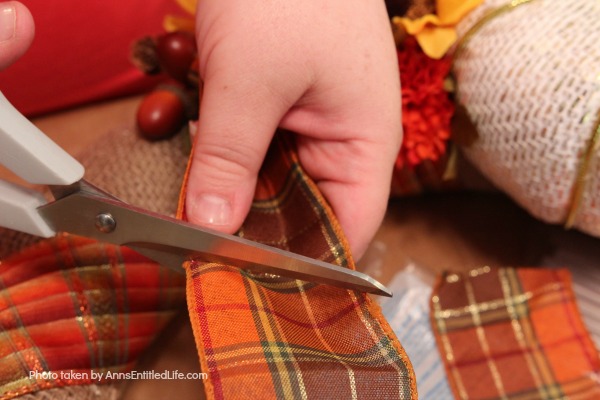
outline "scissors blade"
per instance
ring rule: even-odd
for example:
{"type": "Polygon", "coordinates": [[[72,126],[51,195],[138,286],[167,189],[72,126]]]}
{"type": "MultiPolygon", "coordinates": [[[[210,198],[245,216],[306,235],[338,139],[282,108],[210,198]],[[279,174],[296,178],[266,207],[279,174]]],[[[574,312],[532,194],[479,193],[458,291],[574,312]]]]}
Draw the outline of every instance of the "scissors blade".
{"type": "Polygon", "coordinates": [[[191,259],[228,264],[256,274],[273,274],[306,281],[328,284],[339,287],[391,297],[391,292],[383,285],[366,274],[254,242],[238,237],[203,228],[178,220],[129,205],[83,181],[53,192],[57,200],[38,208],[40,215],[56,230],[93,238],[106,242],[129,247],[164,265],[180,270],[183,263],[191,259]]]}

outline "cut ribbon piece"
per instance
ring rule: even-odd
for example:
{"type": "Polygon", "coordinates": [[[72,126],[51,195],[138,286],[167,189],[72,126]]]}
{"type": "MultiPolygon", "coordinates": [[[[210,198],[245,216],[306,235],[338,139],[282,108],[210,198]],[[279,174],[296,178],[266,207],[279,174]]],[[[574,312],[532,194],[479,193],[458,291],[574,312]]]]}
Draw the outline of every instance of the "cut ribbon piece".
{"type": "Polygon", "coordinates": [[[596,349],[581,319],[571,286],[570,272],[565,269],[502,268],[494,270],[488,267],[462,274],[445,274],[440,278],[432,297],[432,322],[441,355],[445,362],[448,378],[456,398],[465,399],[600,399],[600,360],[596,349]]]}
{"type": "MultiPolygon", "coordinates": [[[[417,399],[415,375],[405,352],[375,303],[367,295],[333,287],[273,276],[254,276],[231,266],[194,261],[186,265],[188,306],[203,373],[210,375],[205,386],[208,399],[247,398],[259,399],[276,398],[328,398],[417,399]]],[[[284,133],[275,139],[261,172],[252,209],[239,234],[249,239],[350,268],[355,268],[345,240],[331,210],[300,166],[293,146],[284,133]]]]}

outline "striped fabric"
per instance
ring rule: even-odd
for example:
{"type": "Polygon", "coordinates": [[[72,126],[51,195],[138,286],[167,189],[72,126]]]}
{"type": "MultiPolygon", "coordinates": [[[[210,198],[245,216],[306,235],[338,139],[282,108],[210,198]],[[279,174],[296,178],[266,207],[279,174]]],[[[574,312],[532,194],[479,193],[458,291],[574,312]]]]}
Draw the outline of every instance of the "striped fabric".
{"type": "MultiPolygon", "coordinates": [[[[243,398],[256,399],[278,398],[353,399],[417,399],[415,378],[407,356],[375,303],[366,295],[346,290],[268,275],[252,275],[226,265],[193,262],[186,266],[188,276],[187,289],[188,305],[202,368],[209,376],[206,386],[207,397],[211,399],[243,398]]],[[[287,141],[280,138],[274,142],[260,177],[253,207],[240,234],[247,238],[350,268],[354,266],[339,228],[329,208],[314,185],[302,171],[292,147],[287,141]]]]}
{"type": "Polygon", "coordinates": [[[564,269],[497,269],[483,268],[464,274],[446,274],[441,277],[432,297],[432,322],[440,350],[446,363],[447,374],[456,399],[600,399],[600,362],[597,351],[584,326],[576,306],[569,272],[564,269]]]}
{"type": "Polygon", "coordinates": [[[9,399],[41,390],[66,386],[96,384],[108,381],[96,375],[110,371],[115,373],[129,371],[142,353],[184,304],[184,276],[161,267],[127,249],[66,235],[42,242],[0,262],[0,398],[9,399]]]}

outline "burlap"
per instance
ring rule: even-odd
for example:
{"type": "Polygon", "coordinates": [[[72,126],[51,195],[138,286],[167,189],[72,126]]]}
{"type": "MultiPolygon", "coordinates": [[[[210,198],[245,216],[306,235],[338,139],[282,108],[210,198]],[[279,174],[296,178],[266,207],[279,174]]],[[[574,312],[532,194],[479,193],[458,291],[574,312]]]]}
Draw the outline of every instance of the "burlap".
{"type": "MultiPolygon", "coordinates": [[[[167,215],[175,215],[181,182],[186,167],[187,151],[186,141],[182,135],[176,136],[168,141],[149,142],[140,138],[133,129],[124,128],[108,134],[77,158],[86,169],[85,179],[131,204],[167,215]]],[[[37,242],[40,238],[0,227],[0,260],[25,247],[37,242]]]]}
{"type": "Polygon", "coordinates": [[[184,135],[178,135],[167,141],[150,142],[140,138],[133,129],[121,129],[107,136],[81,156],[81,162],[86,169],[85,178],[99,187],[117,196],[124,201],[142,208],[167,215],[174,216],[177,209],[178,200],[184,174],[186,168],[189,146],[184,135]]]}
{"type": "Polygon", "coordinates": [[[548,222],[565,224],[571,214],[573,226],[600,237],[600,165],[598,161],[598,147],[592,149],[592,142],[600,116],[600,45],[600,4],[594,0],[567,0],[563,1],[535,0],[519,5],[522,1],[488,0],[459,23],[459,36],[463,39],[453,65],[458,89],[458,101],[465,106],[479,133],[479,138],[471,145],[464,148],[464,153],[491,181],[534,215],[548,222]],[[486,15],[503,8],[507,9],[486,21],[486,15]]]}

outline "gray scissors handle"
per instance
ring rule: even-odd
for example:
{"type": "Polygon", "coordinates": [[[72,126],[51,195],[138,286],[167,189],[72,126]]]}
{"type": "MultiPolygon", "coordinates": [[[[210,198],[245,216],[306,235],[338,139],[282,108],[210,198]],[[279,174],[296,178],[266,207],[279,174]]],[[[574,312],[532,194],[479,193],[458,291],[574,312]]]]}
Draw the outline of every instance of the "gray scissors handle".
{"type": "Polygon", "coordinates": [[[9,169],[28,182],[35,184],[56,185],[69,185],[81,179],[84,173],[84,167],[49,138],[11,105],[0,91],[0,162],[9,169]]]}
{"type": "MultiPolygon", "coordinates": [[[[83,166],[50,139],[13,107],[0,91],[0,163],[28,182],[35,184],[58,185],[67,185],[82,179],[84,172],[83,166]]],[[[9,228],[44,237],[51,236],[54,232],[38,214],[36,208],[45,203],[45,199],[36,192],[0,180],[0,225],[9,228]]]]}

